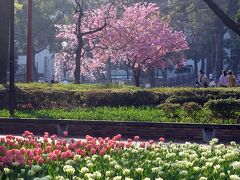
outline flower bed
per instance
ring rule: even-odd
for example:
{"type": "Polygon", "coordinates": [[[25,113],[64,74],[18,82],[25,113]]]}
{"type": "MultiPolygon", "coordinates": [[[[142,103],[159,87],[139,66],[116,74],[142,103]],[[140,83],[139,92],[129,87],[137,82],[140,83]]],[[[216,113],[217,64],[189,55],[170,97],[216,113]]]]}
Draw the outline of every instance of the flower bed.
{"type": "MultiPolygon", "coordinates": [[[[136,179],[195,179],[240,179],[240,155],[239,146],[232,141],[228,147],[222,144],[218,144],[218,139],[213,139],[209,145],[202,145],[187,143],[183,144],[163,143],[164,138],[160,138],[158,142],[151,141],[147,142],[140,142],[138,136],[126,141],[121,141],[121,135],[117,135],[112,138],[95,138],[87,135],[85,139],[81,140],[65,138],[60,138],[55,135],[50,136],[46,132],[42,138],[35,137],[31,132],[26,131],[21,137],[9,136],[2,137],[0,140],[0,179],[67,179],[109,179],[113,180],[136,179]]],[[[63,134],[67,137],[67,131],[63,134]]]]}

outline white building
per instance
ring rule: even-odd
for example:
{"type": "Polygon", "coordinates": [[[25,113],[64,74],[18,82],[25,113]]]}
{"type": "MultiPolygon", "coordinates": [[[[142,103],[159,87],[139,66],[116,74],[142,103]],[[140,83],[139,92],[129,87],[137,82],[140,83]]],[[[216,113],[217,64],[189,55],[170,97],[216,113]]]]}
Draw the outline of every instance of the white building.
{"type": "MultiPolygon", "coordinates": [[[[46,81],[50,82],[54,73],[53,62],[53,54],[50,53],[48,49],[46,49],[41,52],[35,55],[35,65],[40,76],[40,78],[46,81]]],[[[16,79],[18,81],[26,81],[26,58],[28,57],[24,56],[19,56],[18,59],[18,66],[19,68],[17,72],[16,79]]]]}

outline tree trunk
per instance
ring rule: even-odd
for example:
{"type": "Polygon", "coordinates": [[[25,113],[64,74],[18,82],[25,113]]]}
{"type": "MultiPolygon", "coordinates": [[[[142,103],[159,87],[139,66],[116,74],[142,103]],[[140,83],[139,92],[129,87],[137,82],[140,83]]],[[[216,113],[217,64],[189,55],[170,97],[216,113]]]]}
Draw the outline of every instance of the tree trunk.
{"type": "Polygon", "coordinates": [[[206,74],[209,75],[211,72],[213,75],[214,69],[214,65],[213,67],[215,60],[215,54],[216,53],[212,52],[208,54],[207,61],[207,70],[206,74]]]}
{"type": "Polygon", "coordinates": [[[203,71],[205,71],[205,60],[203,56],[201,59],[201,68],[199,68],[203,71]]]}
{"type": "Polygon", "coordinates": [[[137,69],[133,69],[133,74],[135,82],[135,85],[136,87],[140,87],[140,74],[141,70],[139,68],[137,69]]]}
{"type": "Polygon", "coordinates": [[[235,57],[233,58],[231,64],[232,62],[231,67],[231,69],[233,73],[233,74],[237,75],[238,71],[239,61],[240,56],[235,57]]]}
{"type": "Polygon", "coordinates": [[[107,81],[108,83],[112,83],[111,72],[111,62],[110,57],[107,62],[107,81]]]}
{"type": "Polygon", "coordinates": [[[232,57],[231,58],[231,62],[230,67],[233,73],[233,74],[237,75],[238,71],[238,67],[240,63],[239,58],[240,60],[240,51],[236,53],[238,54],[237,55],[232,57]]]}
{"type": "Polygon", "coordinates": [[[148,75],[148,79],[151,86],[152,87],[156,87],[156,76],[155,69],[156,68],[153,67],[149,68],[148,75]]]}
{"type": "Polygon", "coordinates": [[[39,79],[38,75],[38,71],[36,67],[36,61],[35,63],[36,59],[36,54],[34,51],[33,53],[32,57],[33,55],[32,62],[32,80],[34,81],[38,81],[38,77],[39,79]]]}
{"type": "Polygon", "coordinates": [[[81,68],[81,59],[82,49],[82,45],[81,40],[78,41],[80,41],[78,45],[78,47],[76,51],[76,59],[75,57],[76,65],[74,75],[75,79],[75,83],[78,84],[80,84],[80,80],[81,68]]]}
{"type": "Polygon", "coordinates": [[[218,29],[216,39],[216,59],[214,71],[216,72],[217,77],[220,77],[222,73],[223,68],[224,52],[224,42],[223,38],[224,34],[223,31],[224,33],[224,26],[221,24],[218,29]]]}
{"type": "Polygon", "coordinates": [[[211,72],[212,74],[211,68],[212,64],[212,60],[211,56],[212,52],[209,52],[207,58],[207,70],[206,74],[209,75],[211,72]]]}
{"type": "Polygon", "coordinates": [[[166,68],[165,68],[161,69],[161,70],[163,78],[167,79],[168,75],[168,69],[166,68]]]}
{"type": "Polygon", "coordinates": [[[129,77],[129,71],[127,67],[126,70],[127,80],[128,82],[130,78],[129,77]]]}
{"type": "Polygon", "coordinates": [[[216,47],[215,42],[216,42],[215,38],[217,37],[214,36],[210,36],[209,39],[209,46],[210,50],[208,54],[207,65],[207,74],[209,75],[210,73],[214,73],[214,69],[215,67],[214,68],[216,57],[216,50],[215,45],[216,47]]]}
{"type": "Polygon", "coordinates": [[[1,26],[0,31],[0,69],[0,84],[6,84],[7,82],[7,73],[9,58],[9,39],[10,33],[9,35],[10,29],[9,23],[10,21],[10,13],[9,15],[10,9],[10,1],[8,0],[0,0],[0,22],[1,26]]]}
{"type": "Polygon", "coordinates": [[[198,75],[198,63],[199,57],[198,59],[198,54],[197,50],[195,50],[194,59],[194,73],[196,78],[198,75]]]}

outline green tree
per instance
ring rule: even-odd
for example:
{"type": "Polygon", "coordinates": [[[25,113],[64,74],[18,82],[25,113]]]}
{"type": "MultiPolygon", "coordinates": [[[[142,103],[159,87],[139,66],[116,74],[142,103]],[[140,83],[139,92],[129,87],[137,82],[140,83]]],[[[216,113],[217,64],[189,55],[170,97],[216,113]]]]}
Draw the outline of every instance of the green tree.
{"type": "MultiPolygon", "coordinates": [[[[227,15],[216,2],[213,1],[215,0],[203,0],[209,7],[221,20],[225,25],[227,27],[240,36],[240,23],[236,21],[229,16],[227,15]]],[[[235,6],[237,5],[235,2],[235,6]]],[[[231,1],[228,2],[231,3],[231,1]]]]}
{"type": "MultiPolygon", "coordinates": [[[[201,70],[205,67],[204,59],[207,59],[207,73],[214,72],[219,76],[223,68],[224,56],[224,35],[227,31],[227,30],[222,22],[202,0],[198,0],[194,1],[188,0],[184,1],[178,0],[170,0],[168,6],[167,15],[172,23],[177,28],[181,28],[187,35],[189,39],[190,47],[189,54],[189,58],[193,59],[195,63],[195,74],[197,74],[200,69],[197,69],[197,63],[201,60],[201,70]]],[[[223,0],[219,0],[217,5],[223,9],[229,17],[234,17],[235,13],[234,8],[236,4],[236,0],[229,1],[223,0]]]]}
{"type": "MultiPolygon", "coordinates": [[[[58,47],[59,43],[56,43],[55,39],[55,35],[56,31],[55,25],[60,23],[67,22],[69,17],[73,13],[72,2],[69,0],[34,0],[33,3],[33,80],[38,80],[38,75],[37,70],[35,64],[35,55],[47,48],[51,51],[55,51],[58,47]]],[[[27,27],[27,1],[23,0],[18,1],[23,5],[21,11],[17,11],[17,15],[16,34],[17,48],[24,51],[20,52],[26,55],[26,45],[27,39],[26,41],[27,27]]]]}
{"type": "MultiPolygon", "coordinates": [[[[0,84],[4,84],[7,83],[7,74],[8,68],[9,50],[9,41],[10,31],[9,27],[10,19],[10,2],[12,1],[6,0],[1,0],[0,3],[0,22],[1,26],[0,31],[0,65],[1,63],[0,70],[0,84]]],[[[20,10],[22,6],[17,2],[19,1],[15,1],[15,12],[18,10],[20,10]]]]}
{"type": "Polygon", "coordinates": [[[7,64],[9,56],[9,35],[10,30],[9,29],[10,5],[10,1],[8,0],[1,0],[0,3],[0,22],[1,26],[0,31],[0,65],[1,63],[0,70],[0,83],[3,84],[7,83],[7,64]]]}

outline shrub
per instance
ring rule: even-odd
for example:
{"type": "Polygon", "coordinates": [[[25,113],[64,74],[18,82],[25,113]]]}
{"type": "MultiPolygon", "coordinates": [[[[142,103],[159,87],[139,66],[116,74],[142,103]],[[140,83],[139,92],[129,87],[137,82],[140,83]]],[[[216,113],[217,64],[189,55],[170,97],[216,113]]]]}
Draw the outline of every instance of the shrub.
{"type": "MultiPolygon", "coordinates": [[[[33,89],[26,89],[22,90],[17,88],[16,93],[16,104],[19,109],[31,109],[54,108],[63,108],[86,107],[97,107],[108,106],[112,107],[125,106],[153,106],[159,104],[159,97],[156,93],[149,91],[112,91],[108,90],[104,91],[91,91],[79,92],[60,90],[54,90],[56,91],[51,90],[33,89]]],[[[7,103],[4,101],[0,101],[0,108],[6,108],[7,103]]],[[[3,93],[3,97],[7,97],[7,93],[3,93]]],[[[0,93],[0,99],[1,97],[1,91],[0,93]]]]}
{"type": "Polygon", "coordinates": [[[203,107],[198,104],[194,102],[187,102],[189,103],[184,103],[183,105],[183,109],[189,114],[190,114],[200,111],[202,108],[203,107]]]}
{"type": "Polygon", "coordinates": [[[228,118],[234,117],[236,114],[236,112],[240,111],[240,100],[239,100],[232,98],[228,98],[230,99],[225,99],[211,100],[207,102],[204,106],[210,110],[211,110],[212,114],[217,117],[228,118]]]}
{"type": "MultiPolygon", "coordinates": [[[[209,88],[205,89],[189,88],[166,88],[150,89],[146,90],[134,87],[128,86],[107,85],[87,84],[76,85],[72,84],[63,85],[61,84],[55,84],[51,85],[45,84],[31,83],[33,84],[17,84],[16,93],[16,106],[20,109],[64,108],[68,109],[82,107],[91,107],[108,106],[112,107],[125,106],[156,106],[157,104],[166,103],[182,104],[192,102],[196,103],[203,106],[207,101],[214,99],[226,99],[230,97],[240,98],[240,88],[224,88],[226,89],[216,88],[213,89],[209,88]]],[[[8,104],[8,91],[6,87],[0,85],[0,108],[7,108],[8,104]]]]}
{"type": "Polygon", "coordinates": [[[109,91],[105,92],[88,92],[84,93],[83,97],[82,102],[88,106],[109,106],[113,107],[122,106],[150,106],[155,105],[159,103],[159,100],[158,96],[154,93],[149,91],[138,91],[130,92],[132,91],[116,92],[109,91]]]}
{"type": "Polygon", "coordinates": [[[160,107],[158,108],[162,109],[165,113],[171,115],[172,113],[173,117],[177,117],[177,112],[180,108],[181,110],[181,105],[179,104],[168,103],[164,103],[158,106],[160,107]]]}
{"type": "Polygon", "coordinates": [[[133,98],[134,102],[133,105],[136,106],[144,106],[157,105],[159,102],[159,98],[156,93],[148,91],[135,91],[137,92],[133,93],[133,98]]]}
{"type": "Polygon", "coordinates": [[[87,92],[83,94],[82,99],[82,103],[89,107],[109,106],[113,107],[120,106],[131,106],[133,100],[132,95],[133,97],[132,92],[115,92],[107,91],[105,92],[87,92]]]}
{"type": "Polygon", "coordinates": [[[170,97],[166,100],[166,102],[171,103],[175,103],[182,104],[190,102],[192,102],[196,103],[200,105],[203,105],[210,99],[206,96],[199,96],[201,95],[193,96],[178,96],[174,95],[170,97]]]}
{"type": "Polygon", "coordinates": [[[194,102],[187,102],[189,103],[184,103],[182,107],[183,107],[183,109],[188,117],[192,117],[195,123],[198,119],[199,120],[204,118],[200,118],[199,115],[201,114],[202,106],[194,102]]]}

